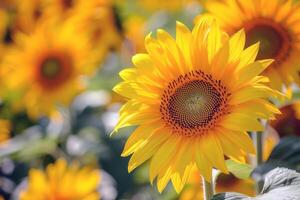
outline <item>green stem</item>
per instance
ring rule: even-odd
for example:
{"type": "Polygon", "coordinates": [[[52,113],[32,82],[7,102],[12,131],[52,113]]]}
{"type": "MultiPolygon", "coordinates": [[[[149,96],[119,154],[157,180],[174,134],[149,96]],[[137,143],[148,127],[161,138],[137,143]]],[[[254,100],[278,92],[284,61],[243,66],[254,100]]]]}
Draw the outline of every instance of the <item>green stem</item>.
{"type": "Polygon", "coordinates": [[[211,200],[211,199],[213,196],[213,184],[206,181],[204,177],[202,177],[203,184],[202,184],[203,186],[204,200],[211,200]]]}
{"type": "Polygon", "coordinates": [[[257,156],[256,154],[256,164],[257,166],[262,164],[263,162],[263,141],[261,140],[263,140],[262,136],[263,138],[262,132],[256,132],[258,133],[254,134],[254,137],[256,149],[257,156]]]}
{"type": "MultiPolygon", "coordinates": [[[[262,164],[263,162],[263,134],[262,132],[258,132],[255,134],[253,134],[253,137],[255,144],[257,156],[256,154],[256,166],[258,166],[262,164]]],[[[261,191],[263,186],[263,182],[262,181],[258,181],[256,185],[256,190],[258,195],[261,191]]]]}

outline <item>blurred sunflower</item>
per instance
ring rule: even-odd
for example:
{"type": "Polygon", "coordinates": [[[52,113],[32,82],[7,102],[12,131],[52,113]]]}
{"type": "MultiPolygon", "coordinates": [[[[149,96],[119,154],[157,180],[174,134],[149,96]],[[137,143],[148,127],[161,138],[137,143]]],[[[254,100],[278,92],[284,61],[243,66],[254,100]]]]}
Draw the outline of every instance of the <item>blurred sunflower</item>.
{"type": "Polygon", "coordinates": [[[10,122],[7,120],[5,120],[1,119],[0,122],[0,145],[6,141],[10,138],[10,134],[11,126],[10,122]]]}
{"type": "Polygon", "coordinates": [[[28,0],[30,1],[17,0],[17,2],[15,6],[16,12],[13,20],[14,22],[12,25],[14,30],[16,31],[20,31],[24,32],[29,33],[34,29],[39,20],[43,17],[44,11],[46,7],[45,2],[45,0],[28,0]]]}
{"type": "Polygon", "coordinates": [[[74,15],[85,13],[85,14],[91,11],[91,9],[99,8],[99,6],[105,6],[110,5],[112,1],[110,0],[88,0],[90,1],[82,0],[43,0],[47,6],[47,10],[46,11],[48,16],[51,16],[61,18],[65,18],[74,15]]]}
{"type": "Polygon", "coordinates": [[[215,21],[210,18],[203,17],[191,32],[187,27],[178,22],[176,29],[176,41],[164,30],[157,30],[157,40],[148,35],[145,40],[145,46],[148,53],[135,55],[132,60],[135,66],[120,72],[120,76],[124,81],[115,86],[114,91],[127,98],[128,102],[121,108],[119,121],[115,128],[114,132],[123,127],[138,125],[126,143],[122,156],[132,155],[127,169],[131,171],[150,158],[150,179],[151,183],[157,176],[158,191],[162,191],[171,179],[176,191],[180,191],[186,182],[192,168],[197,166],[197,170],[207,181],[211,181],[211,174],[213,166],[225,173],[228,172],[224,160],[224,155],[238,159],[246,153],[256,153],[247,131],[255,131],[264,130],[257,118],[273,119],[275,113],[279,113],[278,109],[265,99],[271,96],[276,97],[281,94],[264,85],[268,78],[258,75],[273,61],[265,60],[254,62],[259,47],[257,43],[244,50],[245,40],[245,31],[240,31],[229,38],[219,27],[215,21]],[[231,77],[227,78],[228,73],[231,77]]]}
{"type": "Polygon", "coordinates": [[[18,0],[1,0],[0,4],[0,8],[3,9],[9,10],[13,8],[13,6],[14,8],[18,0]]]}
{"type": "MultiPolygon", "coordinates": [[[[276,132],[272,131],[271,131],[268,127],[263,135],[263,160],[266,161],[269,157],[271,153],[272,152],[274,147],[278,144],[280,139],[276,132]]],[[[272,121],[269,123],[273,123],[273,121],[272,121]]],[[[274,120],[274,121],[278,121],[276,120],[278,119],[274,120]]]]}
{"type": "Polygon", "coordinates": [[[75,164],[68,166],[67,162],[63,159],[59,159],[56,163],[48,165],[45,172],[37,169],[31,169],[29,175],[28,181],[28,185],[26,189],[20,193],[20,200],[79,200],[100,200],[100,195],[97,190],[100,182],[100,174],[98,170],[94,170],[87,167],[81,168],[75,164]]]}
{"type": "MultiPolygon", "coordinates": [[[[217,178],[215,188],[216,193],[229,192],[236,192],[244,194],[250,196],[255,196],[255,182],[251,179],[239,179],[234,176],[231,174],[225,174],[221,173],[217,178]]],[[[202,185],[201,178],[198,173],[193,173],[188,181],[187,187],[185,187],[180,195],[179,200],[192,200],[196,199],[199,200],[203,200],[203,189],[202,185]]]]}
{"type": "Polygon", "coordinates": [[[16,47],[10,50],[4,60],[3,65],[3,72],[7,77],[5,81],[11,93],[21,92],[21,102],[16,101],[18,105],[25,106],[28,112],[31,117],[38,117],[45,114],[47,115],[51,113],[57,104],[68,105],[74,96],[84,88],[82,76],[93,72],[96,66],[93,59],[89,59],[90,46],[88,42],[88,39],[84,33],[79,33],[74,31],[74,27],[72,23],[65,22],[61,24],[45,23],[41,24],[29,35],[19,34],[16,38],[16,47]]]}
{"type": "Polygon", "coordinates": [[[274,63],[263,73],[270,78],[270,84],[271,88],[282,89],[282,85],[289,86],[291,82],[295,81],[299,82],[300,58],[299,60],[300,46],[300,28],[299,24],[300,18],[300,7],[299,3],[295,3],[291,0],[275,0],[271,1],[265,0],[255,0],[251,1],[247,0],[215,0],[211,1],[206,1],[205,8],[212,14],[218,18],[223,29],[231,35],[242,28],[244,28],[246,35],[246,46],[249,46],[259,41],[260,43],[260,49],[257,56],[257,59],[275,59],[274,63]]]}
{"type": "Polygon", "coordinates": [[[113,9],[113,5],[111,0],[88,0],[90,1],[82,0],[41,0],[23,1],[21,0],[17,7],[16,26],[15,28],[20,31],[30,33],[41,20],[46,20],[50,18],[53,21],[61,22],[67,20],[71,21],[79,33],[83,30],[89,34],[89,41],[93,46],[94,51],[91,52],[98,61],[102,61],[108,51],[112,48],[116,48],[120,45],[121,39],[116,26],[116,21],[113,9]]]}
{"type": "Polygon", "coordinates": [[[134,53],[138,52],[143,52],[145,51],[144,42],[144,37],[146,33],[147,27],[146,28],[147,23],[146,19],[144,17],[136,15],[134,15],[127,18],[124,23],[124,30],[126,39],[130,42],[128,50],[129,48],[131,51],[130,53],[136,54],[134,53]]]}
{"type": "Polygon", "coordinates": [[[92,50],[91,54],[98,62],[102,62],[105,57],[109,51],[113,50],[118,49],[121,43],[121,36],[119,28],[118,19],[113,8],[112,1],[108,0],[93,0],[89,1],[83,0],[73,1],[78,3],[78,5],[70,17],[73,23],[77,25],[77,31],[80,32],[83,30],[89,34],[89,41],[92,45],[92,50]]]}
{"type": "Polygon", "coordinates": [[[276,118],[277,119],[270,122],[267,129],[266,134],[264,134],[264,142],[263,146],[264,148],[263,157],[266,161],[274,148],[279,142],[281,138],[283,138],[287,136],[300,136],[300,102],[298,101],[292,103],[285,105],[280,108],[280,112],[283,114],[277,116],[276,118]]]}
{"type": "Polygon", "coordinates": [[[274,128],[281,138],[285,136],[295,135],[300,137],[300,102],[296,100],[296,102],[286,105],[280,108],[280,110],[282,113],[282,115],[279,115],[277,119],[271,122],[270,121],[270,126],[274,128]]]}

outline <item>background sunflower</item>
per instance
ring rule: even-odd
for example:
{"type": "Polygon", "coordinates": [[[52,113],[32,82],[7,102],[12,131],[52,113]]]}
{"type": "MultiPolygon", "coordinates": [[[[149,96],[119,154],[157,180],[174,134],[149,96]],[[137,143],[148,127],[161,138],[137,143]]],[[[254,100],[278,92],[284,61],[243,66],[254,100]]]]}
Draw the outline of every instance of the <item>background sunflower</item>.
{"type": "Polygon", "coordinates": [[[274,63],[263,73],[270,78],[270,86],[277,89],[282,89],[283,84],[288,87],[294,81],[298,82],[298,74],[300,63],[298,56],[300,40],[299,35],[300,31],[299,20],[299,16],[294,13],[298,13],[300,8],[299,4],[289,0],[287,1],[277,0],[273,1],[257,0],[252,1],[242,0],[226,0],[222,1],[206,1],[205,6],[208,12],[217,17],[225,31],[232,34],[243,27],[246,33],[246,47],[260,41],[260,49],[257,58],[260,59],[275,59],[274,63]]]}

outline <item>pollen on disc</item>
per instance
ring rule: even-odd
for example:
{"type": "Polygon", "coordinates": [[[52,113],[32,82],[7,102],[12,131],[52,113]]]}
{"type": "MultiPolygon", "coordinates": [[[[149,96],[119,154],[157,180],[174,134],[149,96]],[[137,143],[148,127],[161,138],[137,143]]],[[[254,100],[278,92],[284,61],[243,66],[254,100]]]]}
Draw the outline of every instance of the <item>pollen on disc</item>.
{"type": "Polygon", "coordinates": [[[174,130],[180,134],[189,135],[202,134],[214,125],[219,117],[225,114],[226,109],[228,94],[225,87],[218,80],[214,80],[211,76],[206,74],[201,71],[193,71],[171,82],[168,87],[164,92],[161,102],[161,108],[162,117],[174,130]]]}

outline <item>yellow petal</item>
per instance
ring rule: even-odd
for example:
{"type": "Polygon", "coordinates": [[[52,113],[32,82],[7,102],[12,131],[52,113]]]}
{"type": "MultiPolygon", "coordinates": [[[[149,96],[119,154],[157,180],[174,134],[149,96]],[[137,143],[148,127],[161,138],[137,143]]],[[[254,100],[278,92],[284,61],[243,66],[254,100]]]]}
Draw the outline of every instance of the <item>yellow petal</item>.
{"type": "Polygon", "coordinates": [[[274,60],[264,60],[262,61],[258,61],[250,64],[242,68],[239,72],[239,78],[236,84],[239,85],[244,83],[248,81],[261,74],[273,61],[274,60]]]}
{"type": "Polygon", "coordinates": [[[238,69],[242,68],[247,65],[253,63],[256,59],[259,49],[259,44],[260,46],[259,42],[256,43],[247,48],[243,51],[242,50],[240,62],[238,66],[238,69]]]}
{"type": "Polygon", "coordinates": [[[162,128],[158,126],[153,124],[149,124],[147,125],[142,125],[137,128],[130,136],[127,140],[123,151],[121,155],[122,156],[124,157],[129,155],[141,148],[150,140],[148,140],[154,133],[154,132],[158,131],[162,128]]]}
{"type": "Polygon", "coordinates": [[[157,152],[157,151],[164,142],[170,137],[169,133],[165,132],[163,130],[158,133],[156,133],[151,137],[150,137],[148,141],[149,141],[143,148],[138,150],[131,156],[128,166],[128,171],[130,172],[147,160],[151,157],[152,157],[155,152],[157,152]]]}
{"type": "Polygon", "coordinates": [[[172,172],[171,167],[169,167],[166,172],[158,175],[157,184],[158,190],[160,194],[163,191],[170,179],[172,174],[171,174],[172,172]]]}
{"type": "Polygon", "coordinates": [[[168,167],[167,165],[172,161],[181,147],[179,146],[181,138],[176,136],[170,137],[159,149],[155,154],[151,160],[150,164],[150,168],[149,175],[150,182],[153,182],[154,178],[161,172],[165,170],[162,169],[167,169],[168,167]]]}
{"type": "Polygon", "coordinates": [[[123,70],[119,73],[119,74],[122,79],[126,81],[131,81],[135,80],[137,76],[137,72],[136,69],[132,68],[128,68],[123,70]]]}
{"type": "Polygon", "coordinates": [[[250,137],[248,133],[243,132],[231,131],[227,131],[229,132],[224,132],[224,133],[223,137],[235,144],[235,146],[239,147],[239,148],[248,153],[255,154],[256,151],[251,138],[250,137]]]}
{"type": "Polygon", "coordinates": [[[224,134],[228,134],[223,131],[217,135],[219,139],[221,145],[225,155],[229,157],[233,157],[237,159],[244,155],[243,154],[239,147],[234,143],[230,140],[226,139],[228,138],[223,136],[224,134]]]}
{"type": "Polygon", "coordinates": [[[201,139],[200,146],[199,144],[200,149],[206,157],[214,167],[220,170],[224,173],[228,173],[227,167],[226,167],[225,163],[223,150],[221,145],[217,137],[212,134],[214,133],[208,133],[207,135],[202,137],[201,139]]]}
{"type": "Polygon", "coordinates": [[[191,69],[192,68],[191,57],[190,58],[191,52],[191,48],[192,34],[190,30],[183,24],[177,21],[176,24],[176,42],[183,53],[185,60],[186,65],[191,69]]]}
{"type": "Polygon", "coordinates": [[[211,23],[211,28],[209,34],[208,32],[207,40],[208,56],[208,60],[210,64],[216,54],[219,50],[221,46],[221,42],[222,34],[220,29],[215,20],[214,20],[212,24],[211,23]]]}
{"type": "Polygon", "coordinates": [[[212,178],[212,165],[201,150],[201,146],[200,148],[201,143],[197,143],[196,141],[195,156],[197,167],[199,170],[202,176],[209,182],[211,182],[212,178]]]}
{"type": "Polygon", "coordinates": [[[230,46],[230,51],[229,55],[230,55],[229,61],[232,62],[236,62],[240,57],[245,45],[245,33],[243,29],[239,31],[232,36],[231,37],[229,42],[230,46]]]}
{"type": "Polygon", "coordinates": [[[230,113],[222,122],[222,126],[227,129],[231,130],[240,131],[263,131],[264,129],[264,128],[258,120],[252,117],[242,113],[230,113]]]}

